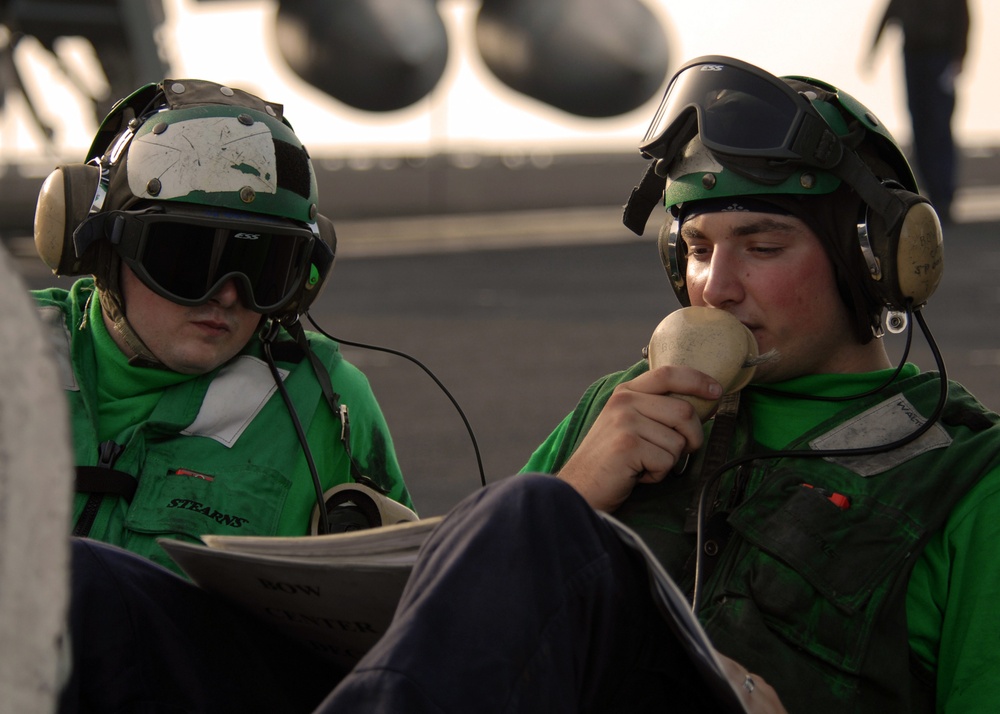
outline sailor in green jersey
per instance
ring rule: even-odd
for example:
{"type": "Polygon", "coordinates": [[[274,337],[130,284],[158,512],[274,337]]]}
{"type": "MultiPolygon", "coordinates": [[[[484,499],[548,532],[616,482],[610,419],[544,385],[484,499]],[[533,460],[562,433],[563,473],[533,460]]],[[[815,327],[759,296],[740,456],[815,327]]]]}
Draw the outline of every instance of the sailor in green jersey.
{"type": "Polygon", "coordinates": [[[785,77],[784,82],[819,113],[798,126],[818,117],[851,148],[820,147],[810,159],[805,131],[781,123],[794,99],[756,68],[725,58],[701,58],[679,71],[642,146],[652,167],[626,209],[626,222],[641,229],[649,212],[643,196],[661,196],[668,213],[659,240],[663,264],[681,304],[724,309],[750,327],[762,352],[777,352],[741,394],[731,397],[697,436],[656,392],[684,393],[683,383],[649,371],[646,362],[596,382],[523,469],[558,474],[598,507],[637,529],[678,582],[694,594],[699,616],[719,650],[771,685],[789,711],[992,711],[1000,681],[1000,620],[984,606],[1000,593],[1000,572],[991,549],[1000,530],[1000,430],[998,418],[957,385],[908,363],[893,369],[881,343],[882,325],[911,321],[936,287],[941,268],[941,234],[934,215],[916,194],[916,183],[900,151],[872,114],[845,93],[816,80],[785,77]],[[807,259],[808,245],[822,246],[826,268],[807,259]],[[787,128],[801,145],[774,137],[787,128]],[[837,161],[835,149],[857,157],[837,161]]]}
{"type": "Polygon", "coordinates": [[[326,506],[338,485],[357,484],[361,498],[373,498],[407,518],[414,517],[385,420],[365,376],[343,358],[335,341],[303,329],[300,321],[330,276],[337,242],[331,222],[318,212],[316,180],[308,153],[282,115],[282,107],[242,91],[200,80],[167,80],[143,87],[117,104],[102,124],[84,163],[58,167],[43,184],[36,213],[35,240],[42,259],[59,275],[82,275],[72,286],[33,293],[61,360],[63,384],[70,406],[77,472],[72,534],[115,544],[176,569],[156,541],[160,537],[195,539],[204,534],[303,536],[311,531],[348,527],[361,516],[343,504],[332,517],[326,506]]]}

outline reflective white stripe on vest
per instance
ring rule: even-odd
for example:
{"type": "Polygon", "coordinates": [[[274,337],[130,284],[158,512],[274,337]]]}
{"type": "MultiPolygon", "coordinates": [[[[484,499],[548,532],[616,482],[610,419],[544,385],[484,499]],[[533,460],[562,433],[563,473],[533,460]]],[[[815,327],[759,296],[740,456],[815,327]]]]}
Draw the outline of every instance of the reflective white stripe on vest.
{"type": "MultiPolygon", "coordinates": [[[[245,355],[237,358],[222,369],[210,385],[197,417],[182,433],[186,435],[210,437],[230,449],[243,432],[261,410],[277,388],[270,371],[265,362],[254,357],[245,355]]],[[[285,379],[290,372],[278,368],[281,379],[285,379]]]]}
{"type": "MultiPolygon", "coordinates": [[[[897,395],[873,407],[824,435],[812,440],[809,445],[816,450],[871,447],[886,444],[904,437],[923,425],[927,421],[903,395],[897,395]]],[[[897,449],[870,455],[850,457],[832,457],[827,460],[850,469],[861,476],[868,477],[888,470],[930,450],[948,446],[953,438],[936,422],[931,428],[915,440],[897,449]]]]}

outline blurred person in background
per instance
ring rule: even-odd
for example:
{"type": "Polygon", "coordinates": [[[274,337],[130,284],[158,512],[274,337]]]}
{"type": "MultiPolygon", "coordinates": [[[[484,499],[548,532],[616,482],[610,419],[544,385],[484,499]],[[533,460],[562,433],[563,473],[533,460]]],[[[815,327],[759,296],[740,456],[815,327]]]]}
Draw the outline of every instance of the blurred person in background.
{"type": "Polygon", "coordinates": [[[869,66],[886,28],[891,25],[898,26],[903,34],[903,61],[908,111],[911,119],[913,148],[917,170],[921,183],[943,222],[947,224],[953,219],[952,210],[958,175],[958,153],[952,127],[952,122],[957,100],[957,81],[962,71],[967,53],[970,28],[970,15],[967,0],[890,0],[879,23],[866,60],[869,66]]]}

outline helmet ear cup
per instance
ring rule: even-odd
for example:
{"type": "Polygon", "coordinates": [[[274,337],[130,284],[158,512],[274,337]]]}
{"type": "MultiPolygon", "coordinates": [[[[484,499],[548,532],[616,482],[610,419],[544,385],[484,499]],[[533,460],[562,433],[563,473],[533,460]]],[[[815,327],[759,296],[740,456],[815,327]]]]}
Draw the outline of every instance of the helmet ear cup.
{"type": "Polygon", "coordinates": [[[96,249],[87,250],[81,257],[77,255],[73,239],[73,234],[78,225],[86,219],[94,202],[100,179],[100,168],[91,164],[73,164],[59,167],[52,171],[43,183],[37,199],[34,223],[34,238],[37,252],[43,261],[58,275],[78,275],[94,273],[97,268],[96,249]]]}
{"type": "Polygon", "coordinates": [[[888,188],[909,207],[897,230],[890,230],[882,216],[866,207],[858,226],[859,241],[869,269],[869,284],[882,303],[891,310],[904,310],[907,306],[918,307],[924,305],[936,290],[942,278],[944,266],[943,251],[943,234],[939,218],[932,206],[923,196],[902,189],[888,188]]]}
{"type": "Polygon", "coordinates": [[[316,221],[320,234],[321,240],[315,242],[310,260],[310,275],[307,279],[298,311],[299,315],[305,313],[322,291],[325,286],[332,271],[335,260],[337,239],[332,221],[322,214],[317,214],[316,221]]]}
{"type": "Polygon", "coordinates": [[[676,216],[668,215],[667,219],[660,228],[658,239],[658,245],[661,261],[666,271],[671,285],[682,306],[690,306],[690,301],[686,285],[686,266],[685,245],[680,236],[680,222],[676,216]]]}
{"type": "Polygon", "coordinates": [[[322,291],[328,280],[335,261],[337,239],[332,221],[322,214],[317,214],[316,221],[321,239],[314,242],[309,261],[309,269],[302,285],[293,299],[274,316],[279,322],[293,323],[306,312],[322,291]]]}

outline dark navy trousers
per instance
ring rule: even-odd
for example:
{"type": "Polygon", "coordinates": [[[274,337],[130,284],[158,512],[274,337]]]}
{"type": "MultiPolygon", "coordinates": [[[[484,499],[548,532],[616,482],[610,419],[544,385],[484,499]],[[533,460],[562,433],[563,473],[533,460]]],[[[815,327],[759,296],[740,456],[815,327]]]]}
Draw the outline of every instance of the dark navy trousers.
{"type": "Polygon", "coordinates": [[[254,711],[288,712],[316,710],[325,714],[388,714],[524,712],[713,712],[695,671],[654,606],[642,564],[574,490],[552,476],[520,475],[497,483],[468,497],[446,517],[425,544],[388,632],[346,677],[309,651],[155,565],[117,549],[87,541],[74,542],[74,584],[71,626],[77,671],[66,694],[63,711],[137,712],[254,711]]]}
{"type": "Polygon", "coordinates": [[[352,712],[434,714],[533,712],[549,714],[715,711],[703,698],[696,674],[653,604],[643,565],[572,488],[550,476],[518,475],[465,499],[431,535],[411,576],[390,630],[321,706],[323,714],[352,712]]]}
{"type": "Polygon", "coordinates": [[[86,714],[148,714],[192,712],[311,712],[345,674],[339,668],[266,624],[146,559],[100,542],[73,538],[69,630],[73,660],[71,679],[61,698],[60,712],[86,714]]]}

